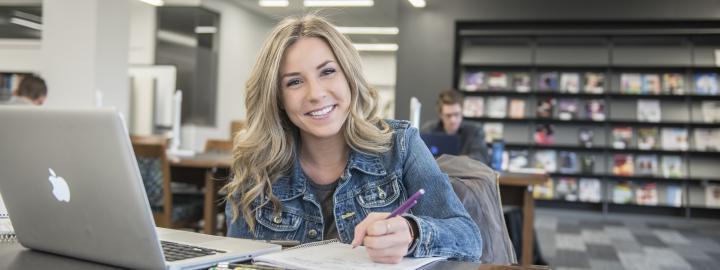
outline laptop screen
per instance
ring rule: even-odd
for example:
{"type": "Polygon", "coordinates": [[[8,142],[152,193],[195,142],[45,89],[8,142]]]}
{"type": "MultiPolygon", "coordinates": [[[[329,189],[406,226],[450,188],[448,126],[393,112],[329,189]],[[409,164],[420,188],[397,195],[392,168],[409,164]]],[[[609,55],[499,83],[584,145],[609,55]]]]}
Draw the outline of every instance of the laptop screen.
{"type": "Polygon", "coordinates": [[[441,133],[424,133],[420,135],[422,139],[425,143],[435,158],[443,154],[459,155],[461,150],[459,136],[455,135],[449,135],[441,133]]]}

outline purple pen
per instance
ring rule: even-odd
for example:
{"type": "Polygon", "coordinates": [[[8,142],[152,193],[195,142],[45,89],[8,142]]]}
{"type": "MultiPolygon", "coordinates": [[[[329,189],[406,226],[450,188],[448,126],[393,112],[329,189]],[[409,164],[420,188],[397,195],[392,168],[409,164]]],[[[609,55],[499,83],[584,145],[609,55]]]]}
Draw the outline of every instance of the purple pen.
{"type": "Polygon", "coordinates": [[[396,209],[390,213],[390,215],[385,219],[389,219],[402,214],[406,212],[415,205],[420,198],[425,193],[424,189],[420,189],[415,193],[396,209]]]}

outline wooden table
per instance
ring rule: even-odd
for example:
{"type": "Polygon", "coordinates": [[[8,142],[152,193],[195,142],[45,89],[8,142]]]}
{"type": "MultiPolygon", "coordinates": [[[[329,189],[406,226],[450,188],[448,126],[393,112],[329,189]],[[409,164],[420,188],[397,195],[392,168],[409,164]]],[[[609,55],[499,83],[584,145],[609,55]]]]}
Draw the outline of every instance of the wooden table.
{"type": "Polygon", "coordinates": [[[534,220],[534,200],[531,187],[537,184],[544,184],[550,177],[546,174],[514,173],[506,172],[502,172],[499,179],[500,186],[501,198],[503,205],[518,205],[522,207],[523,219],[521,258],[520,262],[524,266],[528,266],[532,264],[533,260],[533,248],[534,232],[533,228],[534,220]]]}
{"type": "Polygon", "coordinates": [[[232,163],[232,157],[230,153],[202,153],[189,157],[168,157],[172,171],[178,169],[188,171],[198,171],[202,172],[202,176],[187,174],[188,178],[196,179],[201,178],[205,187],[204,198],[204,208],[203,213],[204,227],[203,232],[207,234],[216,234],[216,228],[218,196],[218,191],[224,181],[221,181],[223,177],[227,177],[232,163]],[[227,172],[222,175],[217,175],[222,172],[227,172]]]}

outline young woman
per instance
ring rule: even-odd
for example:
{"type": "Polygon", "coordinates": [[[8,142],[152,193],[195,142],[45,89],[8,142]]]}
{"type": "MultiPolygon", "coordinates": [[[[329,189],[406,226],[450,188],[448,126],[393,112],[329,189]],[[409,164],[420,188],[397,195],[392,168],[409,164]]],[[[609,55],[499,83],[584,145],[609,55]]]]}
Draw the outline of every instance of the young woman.
{"type": "Polygon", "coordinates": [[[382,120],[377,117],[377,92],[369,86],[362,74],[359,55],[349,40],[322,18],[310,15],[298,19],[285,19],[273,30],[261,51],[246,86],[247,129],[235,136],[233,179],[226,187],[227,195],[228,236],[272,240],[296,240],[304,243],[338,237],[342,242],[365,246],[371,258],[376,262],[397,263],[405,256],[423,257],[441,256],[459,260],[477,261],[481,254],[481,241],[478,229],[452,190],[446,175],[442,173],[418,134],[406,121],[382,120]],[[423,187],[427,192],[408,213],[389,219],[385,218],[408,197],[423,187]]]}

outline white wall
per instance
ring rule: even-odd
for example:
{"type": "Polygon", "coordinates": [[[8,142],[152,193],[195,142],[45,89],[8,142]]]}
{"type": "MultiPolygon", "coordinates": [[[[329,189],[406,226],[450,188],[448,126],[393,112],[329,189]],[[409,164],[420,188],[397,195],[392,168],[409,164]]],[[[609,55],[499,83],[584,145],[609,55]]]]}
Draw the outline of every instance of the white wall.
{"type": "Polygon", "coordinates": [[[230,0],[204,0],[201,5],[220,14],[219,55],[216,127],[203,127],[187,126],[183,127],[182,148],[188,148],[198,151],[203,151],[206,139],[210,138],[223,139],[230,139],[230,124],[232,120],[245,118],[245,107],[244,103],[245,83],[249,76],[250,71],[255,62],[256,56],[263,42],[276,23],[264,16],[253,13],[235,4],[230,0]]]}
{"type": "Polygon", "coordinates": [[[136,0],[130,0],[130,22],[129,51],[128,60],[131,65],[149,65],[154,64],[155,58],[155,49],[156,43],[155,34],[157,26],[156,25],[156,7],[136,0]]]}
{"type": "Polygon", "coordinates": [[[364,73],[369,83],[378,89],[380,102],[379,103],[379,113],[382,118],[394,119],[395,90],[396,74],[396,54],[393,52],[360,52],[364,73]]]}
{"type": "Polygon", "coordinates": [[[38,73],[42,64],[41,51],[41,40],[19,39],[0,39],[0,60],[0,72],[31,72],[38,73]]]}

